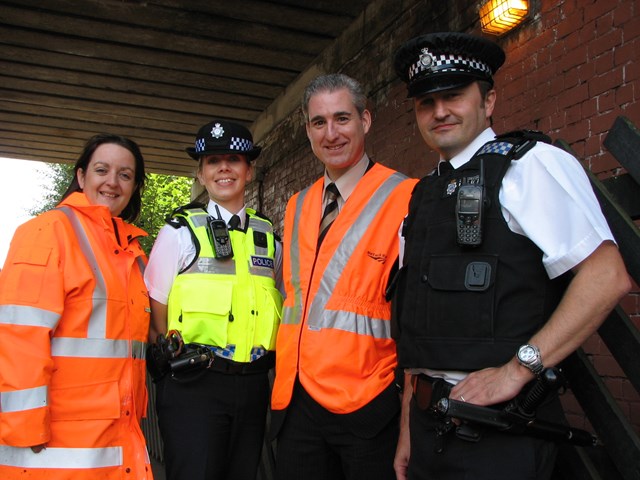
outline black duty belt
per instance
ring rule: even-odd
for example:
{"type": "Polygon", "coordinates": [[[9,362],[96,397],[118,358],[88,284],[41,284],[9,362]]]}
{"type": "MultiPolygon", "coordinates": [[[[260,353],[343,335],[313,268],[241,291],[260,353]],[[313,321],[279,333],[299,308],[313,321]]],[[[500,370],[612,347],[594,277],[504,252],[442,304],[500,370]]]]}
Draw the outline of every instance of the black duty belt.
{"type": "Polygon", "coordinates": [[[208,369],[219,373],[240,375],[251,374],[265,373],[275,365],[275,352],[269,352],[253,362],[238,362],[218,356],[215,357],[208,369]]]}
{"type": "Polygon", "coordinates": [[[417,406],[422,410],[429,410],[441,398],[448,397],[453,385],[442,379],[438,379],[430,377],[424,374],[411,375],[411,383],[413,391],[413,395],[416,401],[417,406]]]}

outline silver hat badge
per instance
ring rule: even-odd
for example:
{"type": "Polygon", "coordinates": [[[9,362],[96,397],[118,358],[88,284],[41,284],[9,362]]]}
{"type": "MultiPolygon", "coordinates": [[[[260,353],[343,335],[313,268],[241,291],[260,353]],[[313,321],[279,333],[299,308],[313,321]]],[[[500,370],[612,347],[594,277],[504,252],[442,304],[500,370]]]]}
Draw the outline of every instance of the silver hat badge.
{"type": "Polygon", "coordinates": [[[216,123],[212,129],[211,131],[211,135],[215,138],[221,138],[224,134],[224,130],[220,123],[216,123]]]}
{"type": "Polygon", "coordinates": [[[430,69],[434,67],[435,63],[435,59],[433,55],[429,52],[428,48],[422,48],[420,53],[419,60],[420,64],[426,68],[426,69],[430,69]]]}

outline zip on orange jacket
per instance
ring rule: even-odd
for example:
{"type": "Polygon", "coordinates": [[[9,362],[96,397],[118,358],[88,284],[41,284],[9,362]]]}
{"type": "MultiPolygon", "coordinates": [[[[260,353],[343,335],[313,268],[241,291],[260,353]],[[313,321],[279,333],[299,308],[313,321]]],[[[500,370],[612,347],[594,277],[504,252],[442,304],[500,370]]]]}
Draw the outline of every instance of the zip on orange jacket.
{"type": "Polygon", "coordinates": [[[365,406],[393,382],[397,362],[395,344],[390,335],[390,304],[385,299],[385,291],[392,267],[398,255],[398,231],[407,212],[410,195],[416,181],[379,164],[374,164],[358,184],[329,230],[316,256],[316,248],[321,213],[323,178],[291,198],[286,209],[284,243],[286,247],[283,264],[286,296],[277,342],[276,374],[272,397],[272,409],[283,410],[290,404],[296,375],[304,388],[318,403],[331,412],[340,414],[351,413],[365,406]]]}
{"type": "Polygon", "coordinates": [[[148,480],[152,478],[145,442],[139,423],[147,404],[144,355],[149,322],[149,303],[142,273],[147,260],[137,240],[145,232],[112,216],[106,206],[90,205],[84,193],[73,193],[55,209],[27,222],[16,230],[0,279],[0,479],[5,480],[28,478],[53,480],[114,479],[148,480]],[[34,453],[30,446],[47,445],[40,453],[34,453]]]}

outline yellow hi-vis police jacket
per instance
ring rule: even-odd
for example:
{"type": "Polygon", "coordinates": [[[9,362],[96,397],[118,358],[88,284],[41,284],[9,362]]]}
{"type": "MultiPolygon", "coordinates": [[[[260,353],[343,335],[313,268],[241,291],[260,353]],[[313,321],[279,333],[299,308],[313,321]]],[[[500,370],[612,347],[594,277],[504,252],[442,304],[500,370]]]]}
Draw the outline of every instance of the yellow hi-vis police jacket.
{"type": "Polygon", "coordinates": [[[233,252],[233,259],[216,259],[207,231],[207,212],[200,207],[180,210],[175,216],[183,218],[199,246],[199,256],[188,269],[177,276],[172,286],[168,300],[168,329],[180,331],[186,343],[196,343],[224,348],[232,345],[236,346],[232,359],[237,362],[250,362],[252,347],[262,347],[267,350],[275,350],[275,344],[282,308],[282,297],[275,284],[275,241],[272,224],[266,219],[256,215],[255,210],[247,208],[248,220],[246,231],[236,230],[229,231],[233,252]]]}

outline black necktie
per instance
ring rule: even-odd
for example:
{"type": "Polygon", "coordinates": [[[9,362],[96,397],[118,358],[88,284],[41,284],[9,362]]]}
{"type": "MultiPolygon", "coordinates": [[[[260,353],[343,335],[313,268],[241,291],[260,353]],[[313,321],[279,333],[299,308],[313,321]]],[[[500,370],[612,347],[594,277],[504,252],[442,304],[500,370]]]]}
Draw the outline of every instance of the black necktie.
{"type": "Polygon", "coordinates": [[[454,170],[452,166],[449,161],[443,161],[438,164],[438,176],[443,176],[454,170]]]}
{"type": "Polygon", "coordinates": [[[229,221],[228,225],[230,230],[236,230],[239,228],[241,221],[240,223],[240,218],[239,216],[234,214],[229,221]]]}
{"type": "Polygon", "coordinates": [[[327,203],[320,223],[318,243],[318,248],[323,240],[332,223],[338,215],[338,198],[340,197],[340,193],[334,183],[330,183],[325,190],[325,194],[327,199],[327,203]]]}

